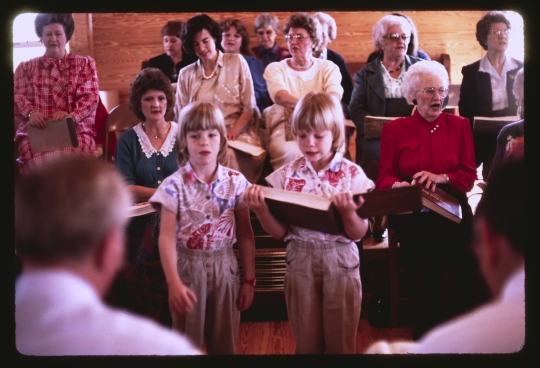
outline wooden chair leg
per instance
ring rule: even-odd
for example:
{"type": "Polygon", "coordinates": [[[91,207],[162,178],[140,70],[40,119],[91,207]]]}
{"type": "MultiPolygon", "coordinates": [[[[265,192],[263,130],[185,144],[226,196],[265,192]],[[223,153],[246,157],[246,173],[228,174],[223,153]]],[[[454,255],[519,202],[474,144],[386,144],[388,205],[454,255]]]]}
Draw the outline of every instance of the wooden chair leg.
{"type": "Polygon", "coordinates": [[[388,232],[389,265],[390,289],[390,305],[391,327],[398,327],[398,276],[399,272],[398,265],[398,237],[389,227],[388,232]]]}

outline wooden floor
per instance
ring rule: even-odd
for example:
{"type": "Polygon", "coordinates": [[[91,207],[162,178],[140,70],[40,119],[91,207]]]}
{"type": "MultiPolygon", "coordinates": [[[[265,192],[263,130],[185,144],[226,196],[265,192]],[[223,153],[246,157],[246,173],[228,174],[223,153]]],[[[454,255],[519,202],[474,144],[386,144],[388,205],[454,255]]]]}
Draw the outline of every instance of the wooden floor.
{"type": "MultiPolygon", "coordinates": [[[[294,354],[295,344],[288,321],[274,321],[270,322],[242,322],[240,325],[237,347],[237,354],[242,355],[279,355],[294,354]]],[[[398,340],[405,341],[412,341],[412,336],[413,326],[412,325],[395,328],[377,328],[370,325],[367,318],[362,318],[359,323],[356,344],[356,353],[361,354],[374,342],[379,340],[394,341],[398,340]]]]}

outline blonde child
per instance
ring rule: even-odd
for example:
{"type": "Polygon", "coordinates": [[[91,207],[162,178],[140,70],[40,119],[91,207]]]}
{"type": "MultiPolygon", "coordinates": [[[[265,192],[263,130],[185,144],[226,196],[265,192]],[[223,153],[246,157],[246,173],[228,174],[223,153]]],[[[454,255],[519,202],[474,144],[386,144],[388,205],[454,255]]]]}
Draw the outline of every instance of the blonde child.
{"type": "Polygon", "coordinates": [[[343,113],[339,101],[325,92],[311,92],[303,97],[296,106],[292,118],[292,129],[303,157],[281,167],[266,178],[269,185],[276,188],[319,195],[332,199],[344,222],[345,235],[333,235],[285,224],[270,213],[260,187],[252,186],[246,191],[245,200],[256,214],[265,230],[275,238],[287,240],[286,259],[285,294],[289,320],[296,343],[296,354],[332,354],[355,353],[355,343],[362,299],[358,249],[355,243],[364,236],[368,228],[368,220],[359,217],[355,211],[364,201],[360,198],[356,203],[351,194],[365,192],[374,189],[374,183],[368,179],[360,167],[344,158],[341,151],[345,141],[343,113]]]}
{"type": "Polygon", "coordinates": [[[183,109],[179,119],[178,152],[179,170],[164,180],[150,200],[156,209],[161,210],[161,228],[159,240],[160,256],[168,286],[169,302],[174,329],[184,333],[200,349],[205,342],[208,354],[234,354],[235,350],[241,311],[249,308],[253,299],[255,279],[254,272],[254,239],[249,217],[249,207],[239,199],[250,184],[241,173],[225,167],[221,164],[227,157],[226,133],[223,116],[220,110],[208,102],[194,102],[183,109]],[[232,248],[237,239],[245,279],[241,286],[237,261],[232,248]]]}

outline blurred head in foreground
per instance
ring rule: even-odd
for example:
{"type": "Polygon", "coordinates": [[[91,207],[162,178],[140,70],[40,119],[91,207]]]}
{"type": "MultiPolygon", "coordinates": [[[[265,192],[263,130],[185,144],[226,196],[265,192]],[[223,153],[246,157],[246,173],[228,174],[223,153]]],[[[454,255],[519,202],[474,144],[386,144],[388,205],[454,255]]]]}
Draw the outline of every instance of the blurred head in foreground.
{"type": "Polygon", "coordinates": [[[23,271],[39,268],[66,268],[88,279],[101,296],[106,292],[113,279],[123,259],[124,249],[123,237],[130,197],[121,178],[107,165],[94,159],[78,156],[57,159],[45,164],[22,178],[16,183],[15,240],[16,251],[21,259],[23,271]]]}

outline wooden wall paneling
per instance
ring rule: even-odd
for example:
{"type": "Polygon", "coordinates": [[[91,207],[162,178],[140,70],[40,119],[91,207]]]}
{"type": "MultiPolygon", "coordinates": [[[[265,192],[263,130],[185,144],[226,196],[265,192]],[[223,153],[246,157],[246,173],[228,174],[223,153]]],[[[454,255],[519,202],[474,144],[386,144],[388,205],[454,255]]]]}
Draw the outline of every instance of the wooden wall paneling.
{"type": "Polygon", "coordinates": [[[82,55],[88,55],[93,56],[92,48],[89,42],[89,36],[91,32],[91,28],[88,22],[88,18],[86,13],[74,13],[73,15],[75,23],[75,30],[73,35],[69,43],[70,48],[70,52],[75,54],[82,55]]]}
{"type": "MultiPolygon", "coordinates": [[[[86,14],[74,14],[76,24],[75,33],[71,42],[72,52],[80,54],[92,54],[88,39],[93,39],[94,57],[97,62],[101,90],[116,89],[120,90],[120,103],[126,102],[130,83],[133,78],[140,70],[142,61],[163,53],[160,29],[168,20],[177,19],[184,21],[198,13],[93,13],[90,26],[86,14]]],[[[461,83],[461,67],[482,58],[484,52],[476,40],[474,35],[476,23],[485,12],[479,11],[402,11],[412,18],[419,32],[420,48],[429,54],[431,58],[438,60],[443,52],[451,56],[451,79],[453,83],[461,83]]],[[[336,40],[328,47],[341,54],[349,64],[353,64],[356,70],[365,63],[369,54],[375,50],[371,36],[373,24],[386,14],[392,12],[368,11],[349,11],[345,12],[327,12],[337,21],[338,33],[336,40]]],[[[209,13],[218,22],[229,17],[239,18],[247,25],[252,48],[258,44],[257,38],[254,32],[254,20],[259,13],[253,12],[232,13],[228,12],[214,13],[209,13]]],[[[282,28],[291,12],[275,12],[282,28]]],[[[287,47],[281,31],[276,40],[280,46],[287,47]]]]}

